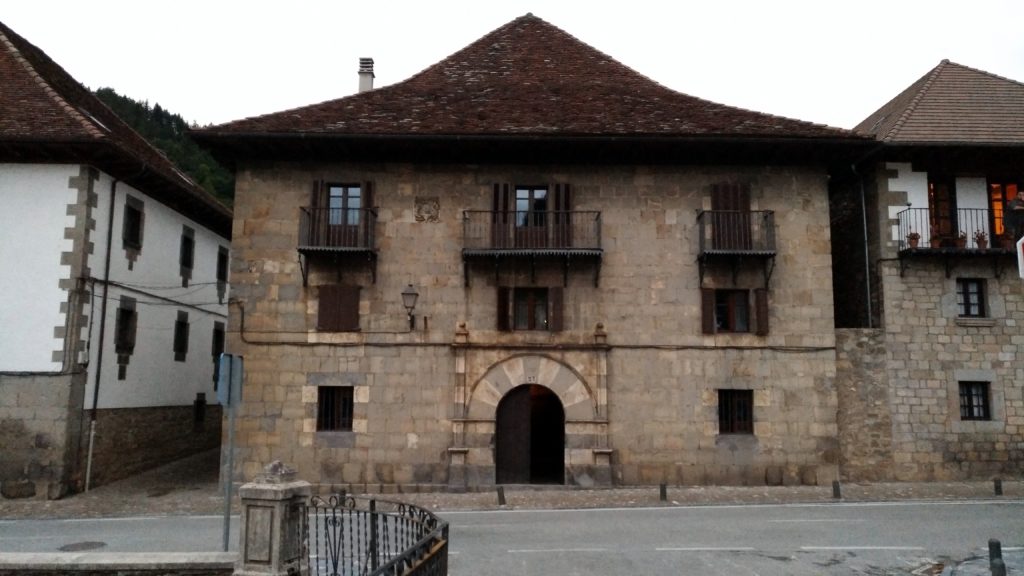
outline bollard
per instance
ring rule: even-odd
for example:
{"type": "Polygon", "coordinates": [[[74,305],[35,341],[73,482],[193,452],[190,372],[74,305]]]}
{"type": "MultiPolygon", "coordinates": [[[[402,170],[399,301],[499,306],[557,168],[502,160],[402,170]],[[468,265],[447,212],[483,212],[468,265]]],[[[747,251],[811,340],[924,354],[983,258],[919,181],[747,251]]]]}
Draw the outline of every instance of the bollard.
{"type": "Polygon", "coordinates": [[[506,505],[506,501],[503,486],[497,486],[498,505],[502,506],[506,505]]]}
{"type": "Polygon", "coordinates": [[[663,483],[659,485],[660,501],[664,502],[667,501],[667,484],[663,483]]]}
{"type": "Polygon", "coordinates": [[[989,539],[990,568],[992,576],[1006,576],[1007,573],[1005,564],[1002,558],[1001,551],[1001,544],[999,540],[995,539],[989,539]]]}
{"type": "Polygon", "coordinates": [[[841,499],[841,489],[840,482],[838,480],[833,481],[832,485],[833,499],[841,499]]]}
{"type": "Polygon", "coordinates": [[[997,496],[1003,496],[1003,490],[1002,483],[1001,479],[997,478],[993,480],[994,486],[994,494],[997,496]]]}

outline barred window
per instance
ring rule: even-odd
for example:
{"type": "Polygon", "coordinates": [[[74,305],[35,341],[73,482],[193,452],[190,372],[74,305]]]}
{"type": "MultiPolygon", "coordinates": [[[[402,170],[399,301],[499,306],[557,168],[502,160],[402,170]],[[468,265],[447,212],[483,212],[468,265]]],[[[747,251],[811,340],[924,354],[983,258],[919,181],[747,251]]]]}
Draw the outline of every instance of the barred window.
{"type": "Polygon", "coordinates": [[[987,317],[985,297],[985,283],[983,279],[967,278],[957,279],[957,291],[958,313],[960,317],[987,317]]]}
{"type": "Polygon", "coordinates": [[[991,415],[989,387],[989,382],[974,382],[967,381],[959,383],[960,409],[961,420],[991,420],[991,415]]]}
{"type": "Polygon", "coordinates": [[[317,431],[351,431],[353,418],[353,386],[318,386],[317,431]]]}
{"type": "Polygon", "coordinates": [[[753,390],[720,389],[718,393],[719,397],[719,434],[753,434],[753,390]]]}

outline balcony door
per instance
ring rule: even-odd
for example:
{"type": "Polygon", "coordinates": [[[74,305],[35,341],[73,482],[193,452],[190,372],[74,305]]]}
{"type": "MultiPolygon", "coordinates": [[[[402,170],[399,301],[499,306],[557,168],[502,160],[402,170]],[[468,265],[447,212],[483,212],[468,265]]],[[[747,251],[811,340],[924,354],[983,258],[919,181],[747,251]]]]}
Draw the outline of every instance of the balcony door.
{"type": "Polygon", "coordinates": [[[515,247],[520,248],[534,249],[547,247],[549,215],[548,191],[546,186],[517,186],[515,190],[515,247]]]}
{"type": "Polygon", "coordinates": [[[326,215],[327,223],[328,245],[338,247],[358,247],[360,239],[360,224],[362,219],[363,197],[362,189],[359,185],[341,184],[330,184],[327,191],[327,211],[326,215]]]}
{"type": "Polygon", "coordinates": [[[955,194],[955,188],[952,178],[938,178],[929,180],[929,190],[928,194],[929,200],[929,222],[931,235],[943,238],[953,238],[958,234],[957,215],[957,208],[955,194]]]}
{"type": "Polygon", "coordinates": [[[712,209],[712,247],[717,250],[750,250],[752,246],[750,189],[748,184],[719,184],[713,186],[711,195],[712,209]]]}
{"type": "Polygon", "coordinates": [[[492,248],[541,249],[559,249],[570,248],[573,242],[572,202],[569,184],[539,185],[523,185],[495,184],[494,188],[491,236],[492,248]]]}

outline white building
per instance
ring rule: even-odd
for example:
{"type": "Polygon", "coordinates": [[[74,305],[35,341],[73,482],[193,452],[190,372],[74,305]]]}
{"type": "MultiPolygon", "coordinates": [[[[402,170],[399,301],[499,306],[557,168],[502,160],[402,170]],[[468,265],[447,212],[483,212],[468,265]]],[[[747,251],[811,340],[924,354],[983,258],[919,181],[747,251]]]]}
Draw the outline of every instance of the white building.
{"type": "Polygon", "coordinates": [[[103,483],[219,443],[219,412],[215,406],[213,355],[223,349],[227,307],[227,281],[231,212],[190,180],[42,52],[0,23],[0,168],[0,320],[0,492],[4,497],[35,496],[58,497],[66,491],[103,483]]]}

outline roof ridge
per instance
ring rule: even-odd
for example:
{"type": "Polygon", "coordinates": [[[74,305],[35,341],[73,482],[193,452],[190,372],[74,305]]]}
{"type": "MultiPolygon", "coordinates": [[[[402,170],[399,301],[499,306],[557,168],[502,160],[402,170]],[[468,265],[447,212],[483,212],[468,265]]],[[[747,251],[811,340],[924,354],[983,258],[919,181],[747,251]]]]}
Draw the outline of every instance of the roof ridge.
{"type": "Polygon", "coordinates": [[[1024,82],[1003,76],[987,71],[950,61],[947,58],[943,63],[988,76],[996,79],[1013,83],[1024,87],[1024,82]]]}
{"type": "Polygon", "coordinates": [[[927,79],[906,107],[903,112],[886,134],[881,140],[888,141],[895,138],[898,133],[903,126],[910,118],[916,110],[917,106],[927,93],[932,84],[946,65],[950,64],[949,59],[943,59],[938,65],[925,75],[927,79]]]}
{"type": "Polygon", "coordinates": [[[6,31],[0,25],[0,40],[18,63],[27,71],[30,76],[53,101],[70,116],[80,123],[84,129],[94,137],[100,139],[105,137],[105,133],[63,98],[37,70],[33,64],[24,56],[19,48],[9,39],[6,31]]]}

